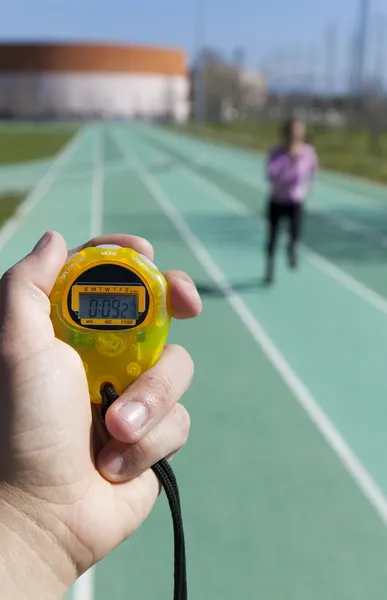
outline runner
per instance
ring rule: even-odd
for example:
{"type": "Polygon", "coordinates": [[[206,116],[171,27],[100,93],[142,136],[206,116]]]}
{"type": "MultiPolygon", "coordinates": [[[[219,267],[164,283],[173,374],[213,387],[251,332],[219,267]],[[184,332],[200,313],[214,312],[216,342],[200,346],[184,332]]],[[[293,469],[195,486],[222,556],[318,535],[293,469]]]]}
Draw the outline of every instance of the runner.
{"type": "Polygon", "coordinates": [[[279,225],[282,219],[288,219],[289,229],[288,257],[290,268],[297,268],[297,246],[300,239],[304,200],[310,189],[318,164],[317,154],[313,146],[305,142],[306,130],[304,123],[297,119],[291,118],[283,124],[281,130],[282,143],[270,151],[268,160],[267,173],[271,188],[267,209],[267,218],[268,226],[266,252],[266,272],[265,279],[266,283],[271,283],[274,279],[274,261],[278,238],[279,225]]]}

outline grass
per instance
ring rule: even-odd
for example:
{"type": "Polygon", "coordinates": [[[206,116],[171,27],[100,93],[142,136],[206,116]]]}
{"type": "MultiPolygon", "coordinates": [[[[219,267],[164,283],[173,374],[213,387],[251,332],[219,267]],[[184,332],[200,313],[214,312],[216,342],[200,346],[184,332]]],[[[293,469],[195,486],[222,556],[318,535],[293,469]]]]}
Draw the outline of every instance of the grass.
{"type": "MultiPolygon", "coordinates": [[[[387,133],[381,133],[377,136],[366,131],[353,129],[347,130],[334,129],[318,126],[310,127],[309,135],[310,140],[315,146],[318,152],[321,167],[358,176],[367,179],[387,183],[387,133]]],[[[226,143],[260,152],[266,152],[271,147],[278,142],[278,122],[255,120],[253,121],[237,121],[230,123],[223,123],[209,124],[205,127],[199,127],[192,123],[183,126],[179,126],[179,130],[192,135],[203,137],[216,141],[226,143]]]]}
{"type": "Polygon", "coordinates": [[[4,223],[5,221],[13,215],[16,210],[24,200],[24,195],[12,194],[7,194],[1,195],[0,193],[0,228],[4,223]]]}
{"type": "MultiPolygon", "coordinates": [[[[74,134],[77,128],[76,126],[64,124],[34,124],[9,122],[0,124],[0,165],[7,165],[21,163],[33,160],[46,159],[51,157],[57,153],[69,140],[74,134]]],[[[13,193],[0,193],[0,228],[5,221],[13,215],[25,198],[25,194],[13,193]]]]}
{"type": "Polygon", "coordinates": [[[58,125],[52,124],[37,125],[33,124],[20,124],[8,123],[0,126],[0,164],[10,164],[23,162],[33,160],[49,158],[58,152],[62,147],[74,134],[76,130],[76,126],[62,124],[58,125]]]}

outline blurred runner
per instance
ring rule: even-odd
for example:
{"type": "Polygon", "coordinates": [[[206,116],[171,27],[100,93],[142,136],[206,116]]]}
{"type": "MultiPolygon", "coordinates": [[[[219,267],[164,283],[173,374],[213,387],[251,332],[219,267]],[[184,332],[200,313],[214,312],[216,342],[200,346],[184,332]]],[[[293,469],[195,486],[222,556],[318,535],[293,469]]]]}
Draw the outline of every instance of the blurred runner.
{"type": "Polygon", "coordinates": [[[298,260],[297,251],[297,246],[300,239],[304,200],[310,189],[318,166],[318,159],[314,147],[305,142],[306,130],[304,123],[297,119],[293,118],[286,121],[281,128],[281,144],[271,150],[268,159],[267,176],[271,186],[271,190],[267,208],[267,220],[268,224],[266,254],[266,270],[265,279],[266,283],[271,283],[274,279],[274,263],[278,237],[279,226],[282,219],[287,219],[289,228],[288,255],[289,264],[290,268],[296,268],[298,260]]]}

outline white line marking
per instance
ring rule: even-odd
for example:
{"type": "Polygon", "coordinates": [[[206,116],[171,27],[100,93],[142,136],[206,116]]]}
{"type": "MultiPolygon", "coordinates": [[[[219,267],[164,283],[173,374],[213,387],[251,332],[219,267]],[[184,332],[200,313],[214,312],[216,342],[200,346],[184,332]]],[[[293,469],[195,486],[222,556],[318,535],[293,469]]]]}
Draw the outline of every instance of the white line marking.
{"type": "Polygon", "coordinates": [[[96,142],[96,147],[94,155],[92,181],[91,207],[90,222],[90,237],[92,238],[101,235],[103,224],[103,183],[104,179],[103,162],[103,151],[101,135],[96,132],[97,137],[96,142]]]}
{"type": "MultiPolygon", "coordinates": [[[[378,239],[381,247],[387,247],[387,235],[378,229],[353,220],[348,218],[327,213],[323,214],[324,217],[334,223],[340,228],[351,233],[359,233],[365,237],[371,239],[374,243],[378,239]]],[[[346,188],[345,192],[351,195],[350,201],[344,198],[344,202],[350,206],[356,205],[364,208],[366,199],[368,204],[385,212],[386,208],[379,200],[366,197],[359,198],[357,193],[346,188]]],[[[247,183],[258,190],[266,192],[268,190],[254,178],[249,175],[239,176],[237,168],[233,173],[227,172],[228,175],[244,183],[247,183]]],[[[200,155],[199,159],[193,159],[194,164],[217,167],[226,172],[220,161],[210,158],[205,155],[200,155]]],[[[358,181],[354,178],[356,184],[361,185],[368,185],[368,187],[377,186],[378,184],[374,182],[364,181],[360,180],[358,181]]],[[[335,183],[326,181],[320,178],[320,183],[328,187],[335,187],[335,183]]],[[[239,149],[234,146],[229,147],[226,145],[224,149],[237,151],[239,149]]],[[[206,140],[205,145],[210,147],[211,142],[206,140]]],[[[387,193],[387,186],[380,185],[386,191],[387,193]]],[[[340,188],[340,181],[336,185],[340,188]]],[[[191,160],[189,156],[186,160],[191,160]]],[[[332,176],[337,179],[337,175],[332,176]]],[[[150,138],[153,135],[149,134],[150,138]]]]}
{"type": "Polygon", "coordinates": [[[346,217],[338,216],[328,212],[320,212],[319,215],[345,231],[352,233],[357,233],[370,240],[376,245],[378,244],[383,247],[387,247],[387,236],[378,229],[372,227],[358,222],[346,217]]]}
{"type": "MultiPolygon", "coordinates": [[[[377,246],[378,242],[382,247],[386,247],[387,243],[387,236],[382,232],[376,228],[358,222],[346,217],[336,215],[331,212],[322,212],[318,214],[324,218],[343,230],[352,233],[358,233],[364,237],[371,239],[377,246]]],[[[262,192],[266,192],[267,188],[252,177],[248,175],[241,176],[236,173],[232,173],[231,177],[249,185],[262,192]]],[[[218,163],[212,161],[207,164],[222,169],[222,166],[218,163]]],[[[364,203],[356,202],[356,200],[353,202],[346,202],[348,205],[359,204],[364,207],[364,203]]]]}
{"type": "MultiPolygon", "coordinates": [[[[315,252],[308,246],[301,244],[302,251],[310,264],[327,275],[370,304],[385,314],[387,314],[387,300],[380,295],[334,264],[319,254],[315,252]]],[[[190,167],[182,162],[182,167],[190,176],[196,180],[211,193],[216,195],[223,204],[237,213],[245,216],[256,221],[260,228],[263,224],[263,220],[238,199],[226,192],[215,183],[198,174],[190,167]]]]}
{"type": "MultiPolygon", "coordinates": [[[[201,127],[204,133],[208,132],[210,134],[208,138],[199,137],[193,132],[169,132],[169,135],[176,137],[182,137],[186,140],[193,142],[199,143],[210,148],[214,146],[227,151],[230,150],[241,157],[253,160],[258,157],[265,160],[266,156],[264,152],[258,149],[254,149],[234,144],[218,137],[214,133],[209,127],[201,127]]],[[[387,192],[387,185],[364,177],[357,176],[334,169],[325,168],[321,170],[321,176],[333,179],[325,184],[333,187],[340,186],[344,186],[351,181],[360,187],[365,187],[374,188],[377,190],[387,192]],[[336,185],[334,180],[339,181],[336,185]]],[[[382,203],[378,199],[374,202],[379,204],[381,208],[384,208],[382,203]]],[[[232,133],[227,134],[234,138],[232,133]]],[[[350,193],[352,192],[347,188],[350,193]]],[[[356,192],[351,193],[356,194],[356,192]]]]}
{"type": "MultiPolygon", "coordinates": [[[[332,278],[352,292],[385,314],[387,314],[387,300],[380,295],[363,284],[355,278],[306,246],[302,244],[301,247],[305,256],[310,264],[332,278]]],[[[249,208],[236,198],[224,191],[213,182],[205,179],[188,168],[185,167],[190,176],[194,178],[204,187],[208,188],[208,191],[215,193],[223,204],[238,213],[256,221],[260,228],[263,224],[263,220],[249,209],[249,208]]]]}
{"type": "Polygon", "coordinates": [[[59,176],[64,163],[83,137],[83,128],[81,128],[62,149],[58,154],[56,159],[52,161],[48,169],[36,186],[16,211],[12,217],[8,219],[0,230],[0,252],[18,229],[26,216],[30,213],[32,209],[36,207],[50,189],[55,181],[59,176]]]}
{"type": "Polygon", "coordinates": [[[231,286],[224,273],[214,261],[200,240],[196,237],[180,214],[154,178],[146,169],[139,159],[126,149],[128,159],[136,169],[144,184],[148,189],[161,209],[171,222],[183,240],[225,296],[237,315],[270,361],[329,445],[336,453],[342,463],[377,512],[384,524],[387,524],[387,500],[378,486],[332,423],[319,406],[308,389],[295,373],[285,358],[277,348],[241,297],[231,286]]]}
{"type": "MultiPolygon", "coordinates": [[[[122,171],[128,172],[128,167],[127,162],[119,160],[121,161],[117,162],[105,163],[105,165],[102,169],[104,173],[107,171],[111,174],[122,171]]],[[[93,168],[79,170],[72,173],[67,173],[63,176],[68,180],[74,179],[82,177],[90,176],[91,171],[95,171],[95,167],[91,167],[93,168]]]]}
{"type": "Polygon", "coordinates": [[[72,589],[72,600],[94,600],[94,571],[92,567],[82,575],[76,582],[72,589]]]}
{"type": "MultiPolygon", "coordinates": [[[[89,237],[92,238],[102,234],[103,226],[103,189],[104,177],[103,146],[102,133],[97,130],[95,132],[96,137],[93,166],[92,181],[92,189],[90,211],[90,224],[89,237]]],[[[94,567],[92,567],[79,578],[74,585],[72,591],[72,600],[94,600],[94,567]]]]}

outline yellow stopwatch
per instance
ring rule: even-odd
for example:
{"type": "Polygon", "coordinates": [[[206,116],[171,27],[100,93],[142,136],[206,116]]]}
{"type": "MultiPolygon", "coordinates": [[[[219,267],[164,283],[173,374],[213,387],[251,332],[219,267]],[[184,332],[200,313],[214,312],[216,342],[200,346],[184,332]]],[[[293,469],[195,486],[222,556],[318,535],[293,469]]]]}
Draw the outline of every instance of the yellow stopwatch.
{"type": "Polygon", "coordinates": [[[51,306],[51,317],[56,337],[70,345],[79,353],[84,366],[89,386],[90,398],[93,403],[101,403],[101,388],[107,383],[112,384],[119,395],[137,378],[156,363],[166,342],[170,326],[171,314],[169,303],[167,282],[162,274],[150,260],[131,249],[114,245],[87,247],[74,256],[63,268],[57,279],[50,296],[51,306]]]}

